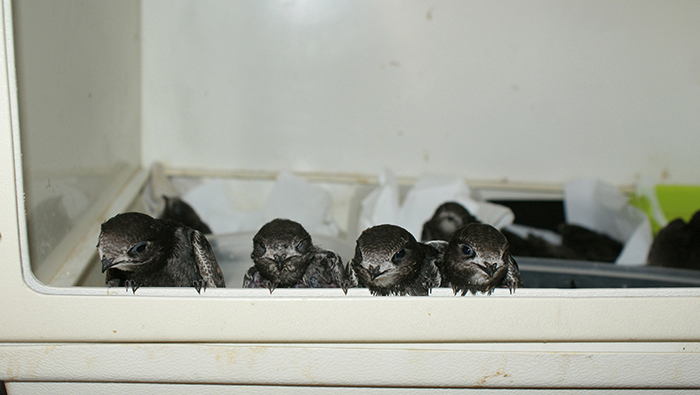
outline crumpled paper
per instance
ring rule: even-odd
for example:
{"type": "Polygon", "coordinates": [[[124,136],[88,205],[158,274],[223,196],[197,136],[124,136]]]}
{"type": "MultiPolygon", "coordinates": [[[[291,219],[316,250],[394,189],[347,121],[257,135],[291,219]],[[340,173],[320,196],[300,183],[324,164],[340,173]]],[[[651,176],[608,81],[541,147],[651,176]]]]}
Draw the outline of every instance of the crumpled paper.
{"type": "Polygon", "coordinates": [[[337,237],[339,233],[339,228],[334,220],[332,210],[332,199],[328,191],[288,172],[282,172],[278,176],[272,191],[268,197],[262,210],[244,211],[236,209],[229,196],[230,192],[226,180],[220,179],[208,180],[183,194],[182,198],[195,209],[203,221],[207,223],[215,234],[251,231],[256,231],[264,224],[276,218],[284,218],[296,221],[302,224],[309,233],[337,237]]]}
{"type": "Polygon", "coordinates": [[[566,222],[577,225],[605,234],[625,244],[615,263],[622,265],[644,265],[650,247],[653,241],[650,221],[646,214],[630,204],[628,199],[617,187],[599,180],[589,179],[566,183],[564,191],[564,203],[566,222]]]}
{"type": "Polygon", "coordinates": [[[479,201],[472,198],[470,189],[462,179],[456,176],[428,174],[421,176],[409,190],[405,198],[400,203],[399,187],[393,174],[388,169],[379,175],[379,186],[372,191],[362,200],[359,218],[358,229],[361,231],[369,227],[380,224],[392,224],[400,226],[412,233],[419,240],[421,235],[423,224],[431,218],[438,207],[448,201],[453,201],[461,204],[480,221],[490,224],[500,229],[512,223],[514,219],[514,213],[507,207],[487,202],[479,201]]]}

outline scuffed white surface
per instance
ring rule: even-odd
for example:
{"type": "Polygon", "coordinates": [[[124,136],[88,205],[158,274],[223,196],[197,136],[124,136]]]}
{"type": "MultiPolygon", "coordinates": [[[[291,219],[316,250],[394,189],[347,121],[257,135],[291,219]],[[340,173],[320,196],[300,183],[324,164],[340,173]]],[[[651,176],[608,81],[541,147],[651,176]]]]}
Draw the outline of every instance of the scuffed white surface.
{"type": "MultiPolygon", "coordinates": [[[[130,395],[150,395],[154,393],[165,393],[175,395],[188,395],[194,393],[203,395],[238,394],[247,394],[254,393],[258,395],[283,394],[295,395],[346,394],[352,395],[359,394],[375,395],[380,394],[405,394],[410,395],[433,394],[470,394],[476,391],[483,395],[501,395],[520,394],[523,390],[513,389],[495,389],[419,388],[330,387],[322,386],[279,386],[213,385],[202,384],[184,385],[179,384],[95,383],[30,382],[8,383],[12,395],[38,395],[62,393],[69,393],[78,395],[85,394],[122,395],[126,393],[130,395]]],[[[570,395],[580,394],[581,390],[577,389],[536,389],[527,391],[528,395],[547,395],[551,394],[570,395]]],[[[640,389],[595,389],[585,392],[590,395],[615,395],[640,393],[640,389]]],[[[653,389],[645,392],[657,395],[671,395],[696,394],[695,390],[659,389],[653,389]]]]}
{"type": "Polygon", "coordinates": [[[21,345],[0,348],[0,378],[12,380],[42,380],[162,383],[203,383],[308,386],[494,388],[684,388],[700,386],[700,354],[697,343],[683,342],[660,345],[648,343],[630,344],[618,343],[568,344],[528,343],[442,344],[234,344],[217,343],[189,344],[76,344],[21,345]]]}

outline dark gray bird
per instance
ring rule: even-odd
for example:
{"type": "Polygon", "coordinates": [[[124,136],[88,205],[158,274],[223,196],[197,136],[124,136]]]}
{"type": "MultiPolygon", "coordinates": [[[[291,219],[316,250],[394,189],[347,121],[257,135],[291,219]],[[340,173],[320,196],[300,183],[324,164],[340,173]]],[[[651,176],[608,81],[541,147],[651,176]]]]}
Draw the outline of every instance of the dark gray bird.
{"type": "Polygon", "coordinates": [[[165,203],[164,211],[160,215],[160,219],[168,219],[176,221],[191,228],[199,231],[204,234],[211,234],[212,232],[206,223],[202,221],[193,208],[183,200],[177,197],[171,197],[163,196],[165,203]]]}
{"type": "Polygon", "coordinates": [[[424,223],[421,238],[422,241],[438,240],[449,241],[451,236],[456,230],[469,223],[478,221],[467,209],[460,204],[455,202],[446,202],[439,206],[431,219],[424,223]]]}
{"type": "Polygon", "coordinates": [[[373,295],[428,295],[433,287],[440,287],[440,276],[436,263],[441,257],[440,250],[428,243],[418,243],[410,232],[398,226],[385,224],[372,227],[364,230],[357,240],[355,254],[351,263],[360,285],[368,288],[373,295]]]}
{"type": "Polygon", "coordinates": [[[438,264],[442,277],[443,286],[451,286],[455,294],[461,290],[463,296],[468,292],[474,294],[478,292],[491,294],[496,287],[508,287],[511,293],[518,287],[522,287],[518,266],[508,250],[508,242],[504,235],[490,224],[473,223],[456,230],[446,247],[443,258],[438,264]]]}
{"type": "Polygon", "coordinates": [[[202,233],[172,220],[154,218],[142,213],[130,212],[117,215],[102,224],[97,248],[101,258],[102,272],[106,272],[106,285],[110,287],[125,286],[135,291],[140,287],[181,287],[194,286],[198,292],[206,288],[226,287],[223,275],[208,241],[202,233]]]}
{"type": "Polygon", "coordinates": [[[287,219],[274,219],[261,227],[253,239],[253,250],[251,254],[254,264],[244,276],[243,288],[268,288],[271,294],[276,288],[341,288],[346,294],[348,289],[357,285],[357,281],[349,267],[345,267],[340,256],[334,252],[313,245],[311,237],[301,224],[287,219]]]}
{"type": "Polygon", "coordinates": [[[565,259],[576,259],[603,262],[615,262],[623,248],[623,244],[604,234],[593,231],[583,227],[571,224],[561,224],[558,229],[562,236],[562,250],[567,251],[563,254],[565,259]]]}
{"type": "MultiPolygon", "coordinates": [[[[553,244],[531,233],[525,239],[506,229],[500,230],[508,241],[511,255],[522,256],[548,257],[562,259],[590,260],[608,262],[614,262],[622,248],[622,244],[613,240],[608,237],[574,225],[562,224],[559,228],[563,240],[561,245],[553,244]]],[[[440,240],[449,241],[453,233],[458,229],[470,223],[481,222],[464,207],[457,202],[446,202],[437,208],[432,218],[424,224],[421,239],[425,241],[432,240],[440,240]]]]}
{"type": "Polygon", "coordinates": [[[700,211],[697,211],[687,223],[683,219],[678,218],[670,222],[662,229],[658,233],[655,238],[649,251],[647,260],[649,265],[656,266],[671,267],[687,269],[700,269],[700,211]]]}

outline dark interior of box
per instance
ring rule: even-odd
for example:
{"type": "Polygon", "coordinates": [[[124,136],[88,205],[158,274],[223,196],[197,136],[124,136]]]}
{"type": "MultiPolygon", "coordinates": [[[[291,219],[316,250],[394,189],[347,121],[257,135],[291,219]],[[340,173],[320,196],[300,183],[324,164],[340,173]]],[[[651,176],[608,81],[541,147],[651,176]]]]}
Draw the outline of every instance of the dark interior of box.
{"type": "MultiPolygon", "coordinates": [[[[693,287],[700,286],[700,271],[661,267],[641,266],[623,266],[610,263],[520,256],[516,258],[521,271],[522,282],[529,288],[616,288],[693,287]]],[[[565,222],[564,204],[562,200],[490,200],[491,202],[509,207],[515,213],[515,224],[557,232],[560,225],[565,222]]]]}

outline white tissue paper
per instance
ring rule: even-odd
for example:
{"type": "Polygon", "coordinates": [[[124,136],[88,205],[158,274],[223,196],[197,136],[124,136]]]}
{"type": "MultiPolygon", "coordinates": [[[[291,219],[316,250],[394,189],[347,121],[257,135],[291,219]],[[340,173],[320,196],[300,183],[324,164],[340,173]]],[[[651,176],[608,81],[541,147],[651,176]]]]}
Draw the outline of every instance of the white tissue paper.
{"type": "Polygon", "coordinates": [[[331,236],[338,236],[339,229],[333,218],[331,195],[327,190],[317,185],[312,184],[307,181],[288,172],[283,172],[278,175],[277,181],[263,211],[264,223],[268,222],[276,218],[286,218],[301,223],[309,233],[331,236]]]}
{"type": "Polygon", "coordinates": [[[314,185],[299,177],[287,172],[282,172],[278,176],[275,184],[262,209],[251,211],[236,210],[229,195],[229,186],[225,180],[217,179],[207,181],[184,194],[182,198],[195,209],[203,221],[207,223],[215,234],[253,231],[257,231],[261,226],[275,218],[284,218],[296,221],[302,224],[309,233],[337,237],[339,233],[339,229],[333,218],[332,211],[332,200],[329,192],[320,186],[314,185]]]}
{"type": "Polygon", "coordinates": [[[362,230],[375,225],[387,223],[401,226],[413,234],[416,239],[420,239],[423,224],[431,218],[437,208],[442,204],[449,201],[453,201],[461,204],[480,221],[490,224],[500,229],[512,223],[514,219],[514,213],[507,207],[473,199],[469,188],[461,178],[455,176],[439,175],[425,175],[419,178],[409,191],[401,204],[399,200],[399,189],[394,176],[386,169],[380,176],[380,185],[362,200],[358,230],[362,230]]]}
{"type": "Polygon", "coordinates": [[[564,196],[566,223],[583,226],[591,230],[605,234],[614,239],[624,243],[623,249],[617,259],[615,264],[635,266],[634,265],[645,265],[647,254],[653,240],[650,221],[647,216],[640,210],[628,203],[629,199],[614,186],[601,181],[592,179],[570,182],[565,185],[564,196]]]}
{"type": "Polygon", "coordinates": [[[262,211],[246,211],[236,210],[228,196],[229,192],[228,183],[222,179],[208,180],[187,192],[181,198],[192,206],[203,221],[208,224],[214,234],[230,233],[257,230],[263,223],[263,215],[262,211]]]}
{"type": "Polygon", "coordinates": [[[399,187],[393,174],[390,170],[385,170],[379,176],[379,186],[371,191],[367,196],[362,199],[358,221],[358,230],[361,231],[377,224],[394,223],[397,221],[400,203],[399,187]]]}

